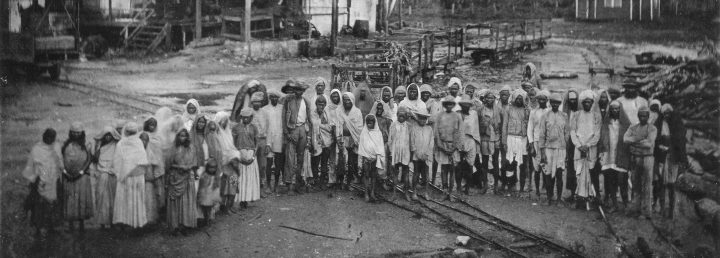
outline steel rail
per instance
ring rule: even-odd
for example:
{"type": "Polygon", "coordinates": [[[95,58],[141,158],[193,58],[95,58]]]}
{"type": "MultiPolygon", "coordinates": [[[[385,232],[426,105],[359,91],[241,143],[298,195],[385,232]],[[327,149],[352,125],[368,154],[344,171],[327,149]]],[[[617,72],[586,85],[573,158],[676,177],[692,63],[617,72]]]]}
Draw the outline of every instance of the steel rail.
{"type": "MultiPolygon", "coordinates": [[[[443,214],[436,210],[420,202],[420,205],[434,213],[445,220],[450,222],[455,226],[454,230],[458,232],[469,236],[475,239],[489,244],[495,246],[499,247],[504,250],[513,255],[519,257],[528,258],[526,256],[513,250],[506,246],[496,242],[494,240],[484,237],[479,233],[473,230],[467,226],[455,220],[448,216],[443,214]]],[[[381,195],[377,194],[378,199],[391,204],[402,209],[410,211],[418,215],[426,218],[434,222],[439,223],[440,222],[426,215],[403,206],[386,198],[381,195]]],[[[365,191],[364,187],[353,184],[349,186],[357,190],[361,191],[365,191]]],[[[395,188],[404,193],[402,189],[394,185],[395,188]]]]}
{"type": "MultiPolygon", "coordinates": [[[[53,81],[49,80],[42,82],[61,88],[75,91],[89,95],[98,97],[111,102],[145,112],[154,112],[159,108],[164,106],[164,105],[147,100],[143,98],[121,93],[111,90],[99,87],[68,80],[61,80],[53,81]]],[[[167,106],[175,111],[179,111],[177,107],[167,106]]]]}
{"type": "MultiPolygon", "coordinates": [[[[469,203],[465,200],[455,195],[450,194],[453,198],[457,200],[462,204],[485,216],[489,217],[490,219],[480,217],[480,216],[464,214],[496,226],[500,228],[517,234],[534,241],[540,244],[562,252],[570,257],[584,257],[583,255],[573,250],[556,243],[546,238],[537,235],[519,227],[507,221],[501,219],[469,203]]],[[[448,194],[447,192],[432,184],[428,184],[434,189],[444,194],[448,194]]],[[[445,207],[446,205],[435,202],[445,207]]]]}

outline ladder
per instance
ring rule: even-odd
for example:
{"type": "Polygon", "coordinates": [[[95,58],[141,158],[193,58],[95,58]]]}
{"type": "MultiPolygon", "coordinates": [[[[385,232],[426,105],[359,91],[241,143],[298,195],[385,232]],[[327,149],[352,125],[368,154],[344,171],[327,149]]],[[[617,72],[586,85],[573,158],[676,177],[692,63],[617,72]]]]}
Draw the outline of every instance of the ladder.
{"type": "Polygon", "coordinates": [[[160,21],[149,21],[144,24],[139,25],[125,41],[125,49],[131,49],[144,50],[146,53],[154,50],[163,42],[164,42],[170,33],[171,29],[171,23],[160,21]]]}

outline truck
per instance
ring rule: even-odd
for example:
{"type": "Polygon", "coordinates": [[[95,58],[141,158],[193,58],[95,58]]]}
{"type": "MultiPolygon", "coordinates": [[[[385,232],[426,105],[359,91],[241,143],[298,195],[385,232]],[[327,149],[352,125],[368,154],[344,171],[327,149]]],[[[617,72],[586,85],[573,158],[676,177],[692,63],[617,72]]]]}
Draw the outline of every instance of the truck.
{"type": "Polygon", "coordinates": [[[73,17],[68,9],[68,4],[72,5],[71,10],[76,11],[80,1],[74,0],[49,0],[45,0],[42,4],[37,0],[33,0],[31,4],[26,1],[16,0],[0,1],[0,60],[4,67],[11,69],[23,68],[29,80],[36,78],[41,74],[47,71],[53,80],[58,79],[62,69],[62,65],[65,61],[79,58],[79,26],[77,16],[73,17]]]}

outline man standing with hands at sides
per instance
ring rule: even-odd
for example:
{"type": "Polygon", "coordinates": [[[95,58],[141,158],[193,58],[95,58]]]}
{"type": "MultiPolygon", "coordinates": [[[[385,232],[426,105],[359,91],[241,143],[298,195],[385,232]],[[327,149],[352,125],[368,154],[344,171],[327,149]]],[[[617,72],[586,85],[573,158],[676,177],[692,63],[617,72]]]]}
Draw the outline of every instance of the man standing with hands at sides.
{"type": "Polygon", "coordinates": [[[575,113],[570,120],[570,137],[576,148],[573,159],[577,176],[577,195],[584,200],[586,209],[590,210],[589,202],[589,198],[597,195],[592,184],[590,173],[590,169],[594,166],[597,156],[597,145],[600,136],[601,116],[596,104],[594,104],[595,95],[592,90],[586,90],[581,93],[579,98],[582,109],[575,113]]]}
{"type": "MultiPolygon", "coordinates": [[[[506,154],[503,158],[510,162],[517,161],[518,166],[513,173],[513,177],[517,178],[519,183],[518,194],[523,193],[527,174],[528,157],[527,152],[527,126],[529,115],[529,109],[527,109],[525,101],[527,97],[527,93],[521,89],[517,89],[511,94],[512,105],[505,114],[507,118],[504,122],[503,127],[503,145],[506,149],[506,154]]],[[[509,186],[512,187],[512,182],[509,186]]]]}
{"type": "Polygon", "coordinates": [[[268,146],[265,172],[266,176],[265,179],[269,189],[271,181],[271,176],[274,175],[275,180],[272,188],[272,192],[277,193],[277,189],[278,183],[281,178],[281,171],[284,166],[282,116],[283,105],[278,102],[282,94],[276,90],[268,90],[269,100],[269,104],[261,108],[267,117],[267,146],[268,146]],[[273,163],[275,168],[274,174],[272,171],[273,163]]]}
{"type": "Polygon", "coordinates": [[[455,178],[454,175],[455,166],[460,160],[459,146],[460,140],[460,127],[462,123],[462,119],[459,113],[453,111],[456,104],[454,96],[446,96],[442,102],[445,111],[437,114],[435,118],[435,145],[436,147],[435,158],[441,170],[441,179],[443,190],[447,191],[446,199],[454,201],[451,194],[455,178]]]}
{"type": "MultiPolygon", "coordinates": [[[[570,196],[565,201],[571,202],[575,200],[576,189],[577,185],[576,180],[576,173],[574,165],[574,161],[572,158],[575,154],[575,147],[568,133],[566,141],[566,158],[567,156],[565,167],[567,171],[566,176],[566,180],[565,184],[568,191],[569,189],[570,196]]],[[[568,125],[570,120],[578,110],[579,104],[579,95],[576,89],[571,88],[566,92],[565,99],[563,107],[563,112],[567,114],[568,120],[568,125]]]]}
{"type": "Polygon", "coordinates": [[[530,114],[527,131],[528,143],[530,144],[529,149],[530,153],[529,154],[532,160],[532,166],[528,166],[531,177],[530,184],[534,181],[536,194],[539,198],[540,194],[540,180],[541,174],[540,169],[540,147],[538,143],[539,139],[541,126],[540,125],[542,119],[550,109],[547,105],[550,93],[546,90],[540,90],[535,98],[538,105],[530,111],[530,114]]]}
{"type": "Polygon", "coordinates": [[[305,150],[308,146],[310,135],[312,135],[312,123],[310,117],[310,112],[311,104],[303,96],[304,91],[307,89],[307,85],[290,80],[281,89],[284,93],[288,94],[283,104],[282,120],[283,122],[283,132],[286,143],[285,175],[284,180],[286,184],[289,184],[289,188],[298,193],[299,191],[297,184],[303,182],[302,176],[302,172],[305,150]]]}
{"type": "Polygon", "coordinates": [[[624,143],[629,145],[632,159],[631,168],[632,166],[633,200],[635,204],[634,210],[641,213],[640,218],[648,218],[652,212],[652,186],[654,158],[653,154],[657,130],[653,125],[648,123],[650,112],[648,106],[642,106],[638,109],[637,116],[639,123],[629,127],[625,133],[623,139],[624,143]]]}
{"type": "Polygon", "coordinates": [[[542,118],[540,124],[540,134],[537,140],[539,146],[541,158],[541,167],[544,167],[544,184],[548,197],[548,205],[552,204],[553,193],[556,183],[557,193],[557,203],[561,202],[562,192],[564,188],[562,175],[565,167],[566,147],[567,132],[566,127],[568,118],[566,113],[560,111],[559,109],[562,103],[562,97],[557,93],[553,93],[550,97],[551,110],[546,113],[542,118]]]}
{"type": "Polygon", "coordinates": [[[505,118],[505,114],[500,107],[496,105],[495,93],[492,91],[486,91],[484,98],[484,105],[478,109],[479,122],[480,142],[478,150],[482,158],[483,167],[481,170],[483,182],[483,186],[481,192],[485,192],[489,186],[487,178],[488,173],[492,175],[494,183],[493,192],[496,193],[500,185],[499,166],[498,164],[501,144],[502,128],[503,122],[505,118]],[[492,171],[490,168],[490,160],[492,157],[492,171]]]}

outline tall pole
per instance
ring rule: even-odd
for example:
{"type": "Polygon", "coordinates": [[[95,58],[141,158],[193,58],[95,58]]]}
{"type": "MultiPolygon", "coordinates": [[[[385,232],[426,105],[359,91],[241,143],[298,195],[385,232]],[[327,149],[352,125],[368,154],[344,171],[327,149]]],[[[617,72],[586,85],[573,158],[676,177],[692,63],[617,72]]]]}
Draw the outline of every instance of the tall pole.
{"type": "Polygon", "coordinates": [[[202,39],[202,26],[201,22],[202,17],[201,10],[202,0],[195,0],[195,40],[198,41],[201,37],[202,39]]]}
{"type": "MultiPolygon", "coordinates": [[[[251,0],[245,0],[244,22],[244,39],[246,43],[250,41],[251,36],[250,32],[251,14],[251,0]]],[[[249,45],[248,48],[249,50],[249,45]]]]}
{"type": "Polygon", "coordinates": [[[250,42],[251,35],[250,31],[251,13],[251,0],[245,0],[244,24],[244,40],[248,49],[248,55],[250,58],[252,53],[251,49],[250,42]]]}
{"type": "Polygon", "coordinates": [[[403,26],[402,17],[403,2],[402,0],[398,0],[398,6],[397,11],[398,9],[399,25],[398,29],[402,29],[403,26]]]}
{"type": "Polygon", "coordinates": [[[340,0],[332,0],[332,6],[331,15],[332,13],[331,19],[332,17],[331,26],[331,38],[330,55],[333,56],[335,55],[335,48],[337,45],[337,41],[338,25],[339,21],[338,8],[338,1],[340,0]]]}

